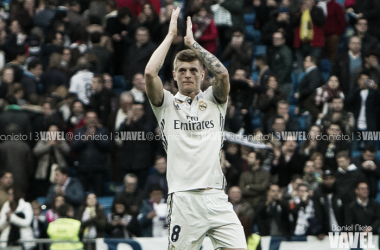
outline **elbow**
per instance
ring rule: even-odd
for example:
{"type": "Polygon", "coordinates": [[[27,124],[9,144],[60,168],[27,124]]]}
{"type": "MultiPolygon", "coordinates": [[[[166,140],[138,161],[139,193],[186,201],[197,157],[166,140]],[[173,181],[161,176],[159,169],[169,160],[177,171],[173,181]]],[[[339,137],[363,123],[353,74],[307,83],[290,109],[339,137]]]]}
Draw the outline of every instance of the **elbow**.
{"type": "Polygon", "coordinates": [[[153,69],[149,67],[146,67],[145,72],[144,70],[144,75],[146,79],[152,78],[157,75],[157,71],[156,71],[153,69]]]}

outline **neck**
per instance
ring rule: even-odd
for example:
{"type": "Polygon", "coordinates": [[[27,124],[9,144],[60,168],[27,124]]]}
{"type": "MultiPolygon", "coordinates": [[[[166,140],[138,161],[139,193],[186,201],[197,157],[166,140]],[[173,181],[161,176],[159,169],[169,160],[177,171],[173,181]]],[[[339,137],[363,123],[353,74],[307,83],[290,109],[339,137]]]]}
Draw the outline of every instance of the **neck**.
{"type": "Polygon", "coordinates": [[[359,56],[360,52],[360,51],[357,52],[351,51],[352,55],[356,57],[359,56]]]}
{"type": "Polygon", "coordinates": [[[187,92],[182,91],[184,90],[179,90],[180,94],[190,97],[192,100],[196,97],[195,96],[199,94],[200,90],[197,90],[189,93],[187,92]]]}
{"type": "Polygon", "coordinates": [[[358,37],[363,38],[364,37],[366,33],[364,32],[359,32],[358,30],[357,35],[358,37]]]}
{"type": "Polygon", "coordinates": [[[367,202],[368,198],[366,197],[358,197],[361,202],[362,203],[363,203],[367,202]]]}

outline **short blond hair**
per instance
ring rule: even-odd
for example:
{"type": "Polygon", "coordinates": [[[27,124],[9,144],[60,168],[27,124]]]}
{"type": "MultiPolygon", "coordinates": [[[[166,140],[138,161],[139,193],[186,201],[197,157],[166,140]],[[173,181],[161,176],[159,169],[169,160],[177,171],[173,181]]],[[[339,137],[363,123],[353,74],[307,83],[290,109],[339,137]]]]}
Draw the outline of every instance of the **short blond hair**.
{"type": "Polygon", "coordinates": [[[203,70],[203,64],[201,60],[198,57],[195,52],[190,49],[185,49],[187,50],[183,50],[178,53],[177,54],[174,60],[174,70],[178,69],[177,68],[177,61],[186,62],[192,62],[198,60],[203,70]]]}

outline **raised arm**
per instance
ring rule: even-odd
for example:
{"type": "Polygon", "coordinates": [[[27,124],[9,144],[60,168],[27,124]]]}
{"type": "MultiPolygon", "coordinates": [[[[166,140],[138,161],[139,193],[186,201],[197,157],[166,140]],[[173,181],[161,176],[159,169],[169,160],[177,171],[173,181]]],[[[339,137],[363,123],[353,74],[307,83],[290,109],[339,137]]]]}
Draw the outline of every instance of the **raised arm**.
{"type": "Polygon", "coordinates": [[[180,12],[180,8],[176,8],[172,13],[169,29],[168,33],[164,40],[160,45],[155,51],[151,57],[147,65],[145,70],[146,92],[148,97],[152,104],[156,106],[160,106],[162,102],[163,96],[163,85],[161,80],[158,75],[159,71],[163,65],[166,56],[173,40],[177,34],[177,25],[178,17],[180,12]]]}
{"type": "Polygon", "coordinates": [[[214,76],[211,82],[213,89],[213,93],[215,97],[219,103],[224,103],[227,101],[227,97],[230,90],[229,75],[227,70],[221,62],[212,54],[206,50],[195,41],[192,30],[192,24],[191,19],[189,16],[187,19],[187,27],[185,40],[185,44],[193,50],[205,65],[214,76]]]}

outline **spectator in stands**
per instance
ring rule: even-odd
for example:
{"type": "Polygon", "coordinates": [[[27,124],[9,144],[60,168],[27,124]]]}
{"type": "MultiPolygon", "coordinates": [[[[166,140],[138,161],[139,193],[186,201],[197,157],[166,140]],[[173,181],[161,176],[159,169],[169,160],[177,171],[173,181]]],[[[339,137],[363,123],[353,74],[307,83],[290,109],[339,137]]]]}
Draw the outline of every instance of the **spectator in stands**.
{"type": "Polygon", "coordinates": [[[298,186],[303,183],[303,180],[300,174],[294,174],[291,178],[290,182],[286,187],[281,190],[283,200],[289,203],[290,207],[294,207],[294,202],[299,199],[298,192],[298,186]]]}
{"type": "MultiPolygon", "coordinates": [[[[117,2],[118,6],[116,7],[119,9],[123,7],[125,8],[126,7],[131,10],[133,15],[136,16],[140,16],[138,15],[142,12],[143,2],[136,2],[132,0],[121,1],[119,0],[117,2]]],[[[161,2],[158,0],[149,0],[145,2],[153,3],[152,4],[156,13],[160,13],[161,6],[161,2]]]]}
{"type": "Polygon", "coordinates": [[[5,170],[1,172],[0,181],[0,211],[6,201],[8,200],[8,191],[13,185],[13,173],[5,170]]]}
{"type": "Polygon", "coordinates": [[[149,30],[149,34],[150,34],[153,41],[155,43],[161,42],[160,40],[160,36],[159,31],[160,33],[159,27],[160,23],[159,22],[159,18],[158,14],[160,14],[155,11],[153,4],[149,2],[145,2],[142,7],[142,11],[141,12],[138,16],[138,20],[140,24],[140,25],[145,27],[149,30]]]}
{"type": "Polygon", "coordinates": [[[107,216],[108,223],[107,228],[107,233],[108,237],[113,238],[131,238],[133,231],[137,231],[133,224],[133,217],[130,213],[128,206],[124,203],[124,199],[119,198],[114,200],[113,205],[112,203],[111,212],[107,216]]]}
{"type": "Polygon", "coordinates": [[[269,48],[268,53],[269,64],[270,68],[275,75],[278,81],[281,91],[288,97],[291,91],[292,91],[291,74],[293,63],[293,57],[292,52],[288,46],[286,45],[286,41],[284,33],[280,32],[274,32],[273,35],[272,45],[274,46],[269,48]]]}
{"type": "Polygon", "coordinates": [[[78,100],[76,101],[74,101],[71,106],[71,115],[68,122],[68,132],[74,132],[75,130],[80,128],[84,126],[85,125],[84,106],[82,102],[78,100]]]}
{"type": "Polygon", "coordinates": [[[35,26],[40,27],[44,30],[46,30],[48,27],[55,14],[55,9],[58,4],[58,1],[54,0],[50,0],[48,1],[47,1],[44,9],[39,12],[37,12],[34,18],[34,24],[35,26]]]}
{"type": "MultiPolygon", "coordinates": [[[[298,131],[300,130],[300,126],[297,118],[289,114],[289,105],[286,101],[282,100],[279,100],[277,103],[277,111],[276,115],[282,116],[284,118],[285,124],[285,131],[298,131]]],[[[272,124],[273,119],[273,115],[271,118],[269,118],[268,124],[272,124]]],[[[268,129],[270,132],[272,131],[269,126],[268,129]]]]}
{"type": "Polygon", "coordinates": [[[366,179],[366,183],[368,184],[369,190],[369,196],[371,199],[375,199],[378,192],[378,182],[380,179],[380,162],[376,157],[376,148],[371,144],[367,144],[362,151],[360,156],[356,157],[352,159],[352,163],[365,175],[366,179]]]}
{"type": "Polygon", "coordinates": [[[147,100],[145,92],[146,92],[146,83],[144,77],[145,76],[141,73],[137,73],[133,76],[132,85],[133,83],[133,87],[130,92],[134,99],[134,102],[139,103],[145,103],[147,100]]]}
{"type": "Polygon", "coordinates": [[[120,107],[118,111],[117,112],[115,122],[115,131],[119,131],[120,126],[128,117],[128,113],[130,113],[133,105],[134,101],[133,95],[128,91],[125,91],[120,94],[120,107]]]}
{"type": "Polygon", "coordinates": [[[25,90],[25,99],[28,100],[31,94],[42,94],[42,85],[40,82],[40,78],[43,72],[42,67],[42,62],[38,59],[33,59],[33,60],[29,62],[28,67],[27,66],[28,71],[25,71],[25,74],[21,81],[21,83],[23,86],[25,90]]]}
{"type": "Polygon", "coordinates": [[[129,173],[125,175],[124,180],[124,188],[122,192],[116,194],[115,199],[115,200],[119,198],[123,198],[126,205],[130,207],[130,211],[132,216],[137,216],[138,212],[138,210],[144,197],[144,195],[143,191],[138,188],[138,178],[135,174],[131,173],[129,173]]]}
{"type": "Polygon", "coordinates": [[[222,171],[226,179],[227,184],[226,188],[228,189],[233,186],[238,185],[239,180],[241,172],[240,170],[239,170],[234,166],[226,159],[225,152],[223,149],[221,152],[221,160],[220,162],[222,171]]]}
{"type": "Polygon", "coordinates": [[[244,229],[245,235],[247,240],[252,233],[254,214],[254,211],[251,205],[247,202],[242,199],[242,194],[241,189],[237,186],[233,186],[229,189],[228,193],[228,197],[229,201],[233,206],[233,208],[237,215],[244,229]]]}
{"type": "MultiPolygon", "coordinates": [[[[296,50],[297,65],[299,70],[302,70],[302,63],[307,56],[313,56],[318,59],[320,57],[322,48],[325,44],[324,26],[326,18],[324,14],[322,9],[316,5],[314,0],[303,0],[302,4],[300,8],[296,13],[293,21],[293,25],[296,29],[295,31],[294,46],[296,50]],[[301,22],[301,18],[307,9],[310,12],[312,24],[313,33],[313,37],[310,42],[310,40],[304,39],[302,40],[300,36],[301,22]]],[[[305,70],[307,69],[307,65],[303,65],[305,70]]]]}
{"type": "Polygon", "coordinates": [[[276,12],[278,8],[278,4],[277,1],[273,0],[254,0],[253,3],[253,7],[257,14],[254,25],[255,29],[260,30],[263,28],[270,18],[272,14],[272,13],[276,12]]]}
{"type": "Polygon", "coordinates": [[[78,69],[78,72],[71,77],[70,81],[70,85],[69,92],[72,93],[76,94],[78,98],[84,105],[88,105],[91,94],[90,89],[91,91],[91,82],[94,74],[93,73],[89,71],[90,65],[88,61],[85,57],[80,57],[77,62],[76,68],[78,69]]]}
{"type": "Polygon", "coordinates": [[[367,52],[371,51],[375,51],[379,49],[378,48],[379,41],[376,36],[374,36],[368,33],[368,22],[366,18],[362,17],[363,18],[358,18],[355,25],[355,35],[361,38],[361,44],[362,44],[361,48],[361,52],[364,56],[367,52]]]}
{"type": "Polygon", "coordinates": [[[1,72],[0,91],[0,99],[4,99],[7,96],[8,92],[12,85],[14,81],[14,71],[12,67],[4,67],[1,72]]]}
{"type": "Polygon", "coordinates": [[[286,187],[290,182],[292,174],[297,174],[302,175],[303,171],[304,162],[304,158],[296,151],[297,145],[296,138],[292,136],[288,136],[284,142],[283,146],[282,146],[281,150],[276,149],[275,154],[275,158],[273,161],[271,172],[272,175],[278,175],[278,182],[277,182],[280,187],[286,187]]]}
{"type": "Polygon", "coordinates": [[[269,141],[273,146],[273,147],[277,149],[281,148],[283,142],[283,138],[281,137],[281,133],[283,133],[285,131],[286,127],[285,118],[279,115],[275,115],[272,124],[272,128],[273,132],[268,134],[270,137],[269,141]]]}
{"type": "Polygon", "coordinates": [[[86,53],[92,54],[96,56],[97,60],[96,66],[95,73],[100,74],[107,73],[111,73],[111,71],[112,61],[111,63],[112,53],[106,47],[102,46],[101,41],[102,34],[98,31],[96,31],[90,34],[90,36],[91,42],[93,46],[93,47],[87,50],[86,53]]]}
{"type": "Polygon", "coordinates": [[[380,2],[376,1],[368,0],[364,1],[355,1],[355,3],[352,7],[347,9],[346,12],[350,14],[352,12],[355,14],[356,18],[350,18],[354,23],[355,19],[358,19],[363,17],[367,19],[369,23],[369,25],[368,30],[369,34],[373,35],[380,39],[380,30],[379,32],[378,28],[380,25],[380,19],[378,15],[380,11],[380,2]]]}
{"type": "Polygon", "coordinates": [[[273,184],[268,187],[266,199],[262,201],[256,211],[256,215],[258,227],[259,232],[261,236],[282,236],[286,237],[290,236],[289,208],[289,205],[283,201],[279,186],[275,184],[273,184]]]}
{"type": "Polygon", "coordinates": [[[306,156],[311,156],[315,151],[316,153],[319,141],[319,139],[321,138],[317,139],[321,134],[321,128],[318,126],[314,125],[310,127],[310,129],[307,138],[302,144],[299,151],[301,155],[306,156]]]}
{"type": "Polygon", "coordinates": [[[324,159],[323,155],[319,152],[315,151],[310,157],[310,160],[314,162],[316,171],[316,175],[320,178],[321,178],[323,174],[324,164],[324,159]]]}
{"type": "MultiPolygon", "coordinates": [[[[373,199],[369,198],[369,193],[368,186],[364,181],[359,181],[355,186],[355,193],[356,199],[350,203],[345,211],[345,225],[358,225],[365,226],[365,232],[371,232],[376,235],[380,234],[379,233],[380,219],[380,207],[378,203],[373,199]]],[[[352,231],[360,232],[364,231],[360,231],[359,227],[354,227],[352,231]]],[[[359,238],[358,244],[359,246],[361,240],[359,238]]]]}
{"type": "Polygon", "coordinates": [[[321,0],[317,5],[321,8],[326,19],[324,26],[325,43],[324,48],[324,55],[333,63],[335,62],[338,52],[338,47],[340,40],[340,38],[344,32],[346,28],[346,21],[343,9],[341,4],[334,0],[321,0]]]}
{"type": "Polygon", "coordinates": [[[236,28],[232,30],[232,33],[230,43],[228,44],[221,57],[221,61],[230,61],[228,69],[230,75],[233,75],[237,69],[244,69],[247,75],[250,75],[251,71],[252,62],[253,56],[253,46],[251,42],[245,39],[244,30],[236,28]]]}
{"type": "Polygon", "coordinates": [[[324,82],[323,78],[317,66],[318,65],[318,61],[317,57],[313,56],[306,56],[305,60],[304,61],[305,75],[302,80],[299,87],[298,93],[295,93],[295,96],[298,100],[300,108],[302,111],[304,108],[304,103],[313,93],[317,88],[323,86],[324,82]]]}
{"type": "MultiPolygon", "coordinates": [[[[227,9],[230,5],[231,5],[232,8],[237,8],[236,4],[240,4],[239,5],[243,3],[242,1],[225,1],[215,0],[211,8],[212,13],[213,13],[215,24],[217,28],[219,40],[219,45],[220,43],[219,49],[223,52],[226,48],[230,39],[230,35],[233,23],[232,22],[232,16],[231,18],[232,13],[227,9]],[[226,8],[221,4],[227,4],[227,8],[226,8]],[[228,3],[232,3],[232,4],[228,4],[228,3]]],[[[243,29],[244,27],[244,22],[243,24],[243,29]]]]}
{"type": "Polygon", "coordinates": [[[65,199],[63,195],[61,194],[59,194],[54,197],[54,200],[51,205],[49,210],[46,213],[46,218],[48,223],[50,223],[54,221],[59,218],[58,213],[58,208],[65,203],[65,199]]]}
{"type": "Polygon", "coordinates": [[[315,212],[314,203],[311,197],[309,188],[307,184],[301,183],[298,187],[298,192],[299,200],[296,204],[294,208],[290,211],[293,217],[293,227],[295,236],[312,235],[316,235],[321,233],[322,228],[320,223],[316,217],[315,212]]]}
{"type": "Polygon", "coordinates": [[[293,48],[293,40],[294,36],[292,26],[291,28],[290,16],[290,12],[288,8],[284,6],[278,9],[278,13],[272,15],[270,19],[265,25],[261,31],[262,38],[261,36],[261,38],[264,45],[271,46],[273,43],[273,37],[274,33],[281,31],[284,36],[285,41],[288,48],[293,48]]]}
{"type": "Polygon", "coordinates": [[[264,55],[260,55],[255,57],[255,65],[256,69],[259,73],[258,76],[257,81],[259,84],[261,92],[265,92],[266,88],[266,85],[270,76],[274,76],[273,72],[270,69],[268,64],[268,60],[266,56],[264,55]]]}
{"type": "Polygon", "coordinates": [[[167,226],[168,226],[166,221],[167,217],[167,205],[164,200],[162,190],[159,185],[152,185],[150,192],[150,199],[144,200],[140,209],[138,217],[138,222],[141,228],[141,237],[165,237],[167,234],[167,226]]]}
{"type": "Polygon", "coordinates": [[[41,45],[41,50],[40,55],[41,53],[41,59],[43,66],[43,70],[47,70],[46,69],[49,63],[49,59],[52,54],[54,53],[58,53],[62,50],[63,44],[63,35],[57,30],[51,30],[47,32],[45,39],[45,43],[41,45]]]}
{"type": "Polygon", "coordinates": [[[166,158],[163,156],[158,155],[155,160],[154,169],[155,167],[156,172],[155,174],[148,176],[147,180],[146,181],[144,190],[146,197],[148,197],[151,186],[158,184],[161,188],[163,192],[164,199],[166,199],[168,195],[168,188],[167,184],[166,173],[167,165],[166,158]]]}
{"type": "MultiPolygon", "coordinates": [[[[77,219],[81,222],[80,234],[83,235],[83,239],[91,239],[100,238],[104,237],[104,231],[106,227],[107,223],[106,215],[104,209],[98,204],[97,197],[94,193],[89,193],[85,199],[85,204],[80,207],[78,211],[77,219]]],[[[85,243],[85,249],[95,249],[95,243],[85,243]]]]}
{"type": "Polygon", "coordinates": [[[48,238],[47,232],[47,228],[46,217],[43,212],[41,207],[42,205],[39,201],[35,200],[34,199],[31,203],[32,208],[33,212],[33,218],[31,223],[32,231],[33,229],[33,234],[35,239],[44,239],[48,238]]]}
{"type": "Polygon", "coordinates": [[[357,181],[365,181],[365,177],[363,173],[352,163],[348,151],[341,151],[336,155],[336,159],[338,166],[338,170],[336,176],[336,180],[339,192],[342,194],[342,198],[343,204],[347,205],[354,200],[354,191],[357,181]]]}
{"type": "Polygon", "coordinates": [[[287,97],[283,94],[279,88],[279,86],[277,80],[275,76],[272,75],[267,78],[266,87],[266,91],[260,94],[258,100],[257,104],[259,109],[264,115],[262,122],[263,127],[264,129],[264,133],[271,131],[271,122],[270,122],[272,118],[276,113],[276,109],[278,109],[278,103],[281,101],[286,101],[287,97]]]}
{"type": "Polygon", "coordinates": [[[326,133],[321,136],[327,136],[327,140],[321,140],[318,144],[317,151],[321,153],[324,158],[324,170],[330,170],[336,172],[338,166],[336,160],[336,156],[339,151],[349,150],[350,144],[349,146],[349,141],[343,140],[342,138],[338,139],[342,134],[342,129],[338,123],[331,123],[326,129],[326,133]]]}
{"type": "Polygon", "coordinates": [[[377,131],[378,129],[379,105],[380,101],[377,86],[370,77],[370,73],[367,71],[362,71],[358,80],[358,86],[353,90],[349,94],[348,99],[347,97],[348,108],[353,114],[355,118],[356,123],[354,136],[352,146],[352,150],[357,150],[364,147],[365,140],[361,136],[359,137],[358,133],[365,131],[377,131]]]}
{"type": "Polygon", "coordinates": [[[315,192],[313,198],[316,216],[322,225],[322,231],[318,238],[321,239],[330,232],[340,232],[336,228],[344,225],[344,209],[340,193],[339,193],[337,188],[336,179],[334,175],[330,170],[326,170],[323,174],[323,181],[322,183],[315,192]]]}
{"type": "Polygon", "coordinates": [[[61,240],[73,241],[73,243],[68,242],[60,243],[53,243],[50,248],[57,249],[65,248],[76,249],[83,249],[83,244],[80,240],[79,235],[81,226],[81,222],[77,220],[72,219],[74,215],[73,208],[69,204],[65,203],[58,208],[58,212],[59,218],[55,221],[49,224],[47,232],[51,240],[58,240],[63,241],[61,240]]]}
{"type": "Polygon", "coordinates": [[[321,122],[321,125],[326,128],[330,126],[331,123],[336,123],[340,124],[341,129],[342,127],[343,134],[347,135],[351,135],[351,134],[354,130],[355,124],[355,120],[353,114],[344,109],[344,103],[342,98],[338,97],[333,97],[331,105],[332,103],[331,108],[327,114],[324,117],[321,122]]]}
{"type": "Polygon", "coordinates": [[[100,122],[103,126],[108,127],[110,120],[111,111],[112,107],[111,106],[112,92],[106,88],[105,89],[105,84],[104,80],[103,75],[97,74],[95,74],[92,79],[92,82],[91,87],[92,93],[90,99],[90,104],[89,104],[95,111],[96,112],[100,122]]]}
{"type": "Polygon", "coordinates": [[[343,51],[338,57],[332,72],[332,74],[338,76],[339,80],[341,84],[341,88],[346,96],[354,87],[354,85],[351,85],[351,80],[353,77],[353,72],[355,68],[362,65],[362,55],[361,50],[362,46],[360,37],[355,36],[351,36],[348,41],[348,51],[343,51]]]}
{"type": "Polygon", "coordinates": [[[312,95],[311,95],[305,100],[304,105],[305,109],[309,111],[313,117],[313,121],[316,121],[316,124],[320,124],[322,119],[328,112],[330,108],[333,98],[340,98],[344,99],[344,95],[342,91],[339,86],[339,80],[337,76],[331,75],[327,82],[327,83],[316,89],[312,95]]]}
{"type": "MultiPolygon", "coordinates": [[[[120,159],[121,169],[123,174],[130,173],[134,173],[138,175],[140,181],[139,186],[143,188],[147,177],[149,168],[152,166],[153,162],[152,156],[153,150],[153,142],[148,140],[134,140],[132,141],[126,140],[123,141],[122,152],[120,159]]],[[[144,132],[144,136],[145,134],[154,132],[155,124],[149,122],[146,115],[142,104],[133,104],[132,111],[128,116],[124,123],[120,124],[120,132],[144,132]]]]}
{"type": "Polygon", "coordinates": [[[46,71],[41,75],[41,79],[40,81],[43,87],[44,94],[45,93],[51,93],[53,89],[57,88],[59,86],[68,86],[68,81],[67,76],[64,70],[61,66],[62,59],[62,55],[57,53],[54,53],[50,55],[49,65],[46,71]]]}
{"type": "Polygon", "coordinates": [[[230,81],[231,85],[230,91],[230,95],[231,99],[235,105],[240,109],[242,114],[245,115],[247,114],[249,109],[252,105],[254,98],[255,93],[260,93],[261,87],[257,83],[253,82],[252,78],[248,76],[247,72],[243,69],[236,69],[230,81]]]}
{"type": "Polygon", "coordinates": [[[320,179],[315,176],[315,166],[314,162],[309,160],[305,162],[304,170],[303,168],[304,174],[302,179],[303,181],[303,183],[307,184],[309,188],[309,193],[312,198],[315,191],[316,191],[319,185],[320,181],[320,179]]]}
{"type": "Polygon", "coordinates": [[[30,181],[33,174],[33,165],[32,152],[28,144],[20,138],[14,137],[14,135],[20,135],[20,130],[17,124],[11,124],[6,127],[5,135],[7,135],[7,140],[2,142],[0,145],[0,160],[1,170],[11,171],[18,174],[13,175],[14,181],[13,185],[29,196],[31,190],[28,190],[30,181]]]}
{"type": "Polygon", "coordinates": [[[34,118],[32,123],[32,127],[35,132],[43,131],[47,131],[51,125],[55,125],[57,126],[59,130],[65,130],[66,128],[62,115],[57,109],[57,104],[55,100],[51,98],[47,98],[43,103],[42,108],[43,114],[39,115],[34,118]]]}
{"type": "Polygon", "coordinates": [[[142,26],[136,29],[135,38],[136,42],[131,45],[128,50],[128,57],[127,64],[125,70],[125,76],[128,82],[132,82],[132,79],[135,74],[139,72],[144,72],[146,65],[157,46],[154,42],[150,41],[150,37],[149,30],[142,26]]]}
{"type": "Polygon", "coordinates": [[[36,187],[36,197],[46,196],[46,193],[51,183],[54,179],[54,172],[56,167],[67,167],[68,165],[66,159],[70,152],[70,147],[67,141],[58,138],[59,128],[55,125],[50,125],[48,132],[51,135],[46,138],[41,138],[37,143],[33,150],[33,152],[38,161],[37,168],[35,173],[36,187]]]}
{"type": "Polygon", "coordinates": [[[355,85],[358,81],[360,74],[363,70],[367,71],[370,75],[369,75],[376,85],[376,88],[380,83],[380,73],[379,58],[379,54],[376,49],[375,51],[370,51],[365,54],[363,64],[355,68],[352,73],[351,81],[350,86],[355,86],[355,85]]]}
{"type": "MultiPolygon", "coordinates": [[[[0,215],[0,225],[1,233],[0,240],[2,241],[0,245],[3,249],[4,248],[15,246],[20,246],[19,240],[34,241],[33,231],[31,227],[31,223],[33,218],[33,212],[32,207],[30,203],[25,201],[23,197],[23,193],[20,189],[14,188],[8,189],[8,201],[3,204],[0,215]]],[[[28,242],[22,244],[23,248],[27,250],[31,249],[35,246],[35,242],[28,242]]]]}
{"type": "Polygon", "coordinates": [[[6,55],[10,57],[7,61],[11,61],[5,65],[13,68],[14,72],[14,82],[21,82],[21,80],[24,74],[24,70],[23,67],[27,56],[26,55],[26,50],[24,46],[17,46],[14,48],[12,48],[8,51],[6,51],[6,55]]]}
{"type": "Polygon", "coordinates": [[[74,177],[69,177],[69,169],[66,167],[58,167],[55,171],[55,184],[50,185],[46,198],[46,206],[51,207],[54,201],[54,198],[58,195],[63,195],[67,203],[71,205],[76,209],[83,203],[84,197],[84,191],[81,183],[74,177]]]}
{"type": "Polygon", "coordinates": [[[226,114],[225,121],[225,130],[231,132],[236,133],[243,127],[242,118],[242,112],[239,108],[238,104],[233,104],[231,98],[229,98],[228,101],[226,114]]]}
{"type": "Polygon", "coordinates": [[[250,152],[247,159],[248,165],[249,170],[244,172],[241,174],[239,184],[243,197],[252,207],[254,210],[259,205],[259,201],[265,197],[265,192],[268,186],[271,179],[271,176],[269,172],[265,171],[261,168],[262,158],[260,154],[255,152],[250,152]]]}
{"type": "Polygon", "coordinates": [[[71,144],[71,151],[77,153],[78,161],[77,172],[78,178],[86,191],[90,191],[92,187],[96,195],[101,196],[103,189],[103,184],[105,180],[105,177],[108,171],[109,164],[108,153],[110,149],[110,141],[108,129],[102,127],[98,120],[97,114],[94,111],[88,110],[85,115],[85,126],[76,130],[74,133],[73,140],[71,144]]]}

